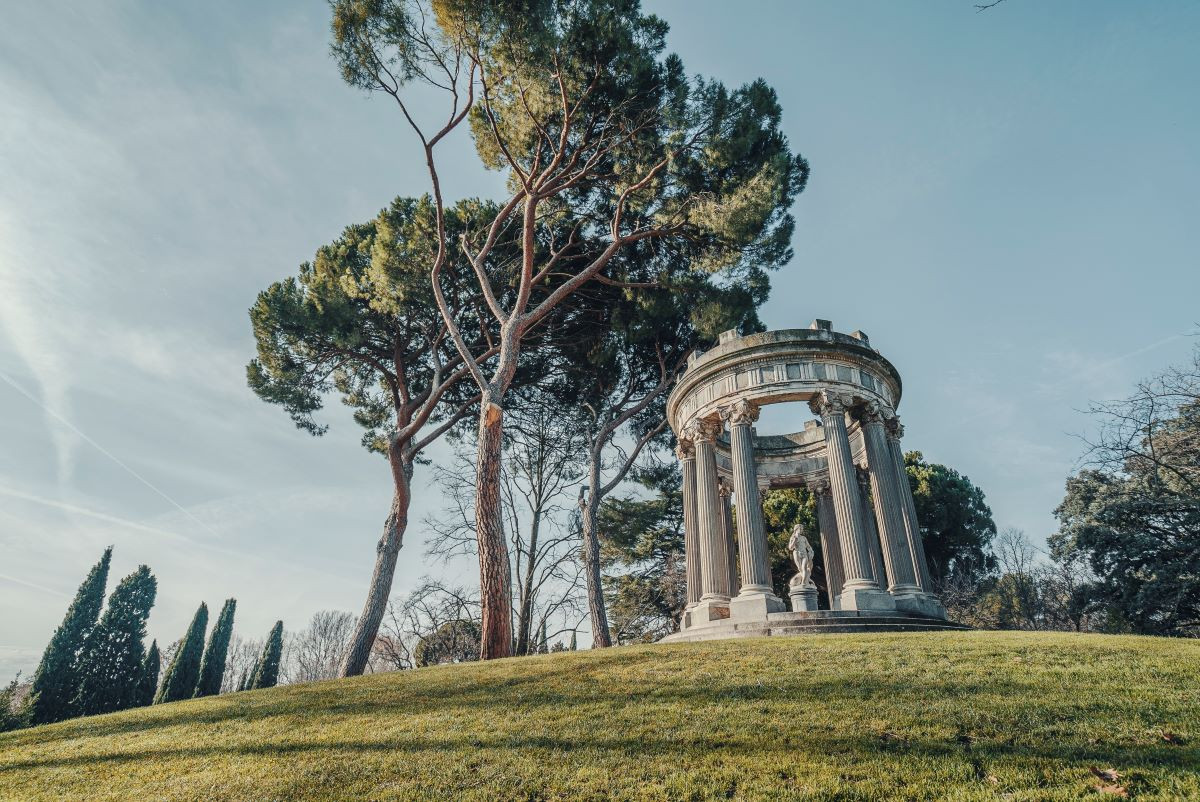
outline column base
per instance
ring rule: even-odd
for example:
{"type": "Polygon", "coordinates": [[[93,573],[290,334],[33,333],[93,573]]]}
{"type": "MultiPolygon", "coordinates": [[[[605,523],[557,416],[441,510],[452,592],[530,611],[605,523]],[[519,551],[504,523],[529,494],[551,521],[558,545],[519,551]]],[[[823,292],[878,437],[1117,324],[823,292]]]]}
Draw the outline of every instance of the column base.
{"type": "Polygon", "coordinates": [[[885,591],[875,588],[870,589],[844,589],[838,598],[838,609],[847,611],[868,610],[891,611],[898,609],[896,602],[890,594],[885,591]]]}
{"type": "Polygon", "coordinates": [[[926,593],[918,592],[914,593],[897,595],[893,597],[896,609],[902,611],[944,620],[948,617],[945,608],[937,597],[926,593]]]}
{"type": "Polygon", "coordinates": [[[747,594],[742,594],[732,599],[729,604],[729,616],[732,620],[743,621],[765,621],[769,613],[786,611],[786,604],[771,592],[755,592],[747,594]]]}
{"type": "Polygon", "coordinates": [[[711,622],[730,618],[730,601],[726,599],[715,599],[711,600],[702,600],[687,614],[689,619],[689,627],[703,626],[711,622]]]}
{"type": "Polygon", "coordinates": [[[814,611],[818,609],[817,588],[811,585],[790,588],[789,596],[790,594],[791,607],[793,612],[801,612],[814,611]]]}

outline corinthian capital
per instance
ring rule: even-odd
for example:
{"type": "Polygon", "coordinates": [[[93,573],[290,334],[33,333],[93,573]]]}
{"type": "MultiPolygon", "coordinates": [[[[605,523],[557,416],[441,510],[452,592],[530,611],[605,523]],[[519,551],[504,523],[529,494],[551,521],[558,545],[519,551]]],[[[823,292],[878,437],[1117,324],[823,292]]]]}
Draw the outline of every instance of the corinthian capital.
{"type": "Polygon", "coordinates": [[[882,424],[885,419],[884,413],[880,403],[873,401],[869,401],[861,407],[861,418],[864,423],[877,423],[882,424]]]}
{"type": "Polygon", "coordinates": [[[898,442],[904,435],[904,427],[901,423],[898,416],[894,416],[887,421],[887,432],[889,439],[894,440],[898,442]]]}
{"type": "Polygon", "coordinates": [[[715,441],[719,436],[723,428],[719,420],[703,419],[693,419],[684,429],[684,437],[694,443],[715,441]]]}
{"type": "Polygon", "coordinates": [[[842,414],[854,404],[854,398],[850,394],[827,390],[821,390],[808,403],[813,413],[823,417],[829,415],[842,414]]]}
{"type": "Polygon", "coordinates": [[[827,495],[831,492],[831,485],[828,477],[822,477],[812,481],[809,485],[810,491],[815,494],[818,498],[827,495]]]}
{"type": "Polygon", "coordinates": [[[680,436],[675,451],[677,458],[681,462],[690,459],[694,459],[695,455],[695,451],[691,441],[680,436]]]}
{"type": "Polygon", "coordinates": [[[731,427],[737,425],[751,425],[759,418],[759,408],[745,399],[740,399],[731,405],[721,410],[721,417],[728,422],[731,427]]]}

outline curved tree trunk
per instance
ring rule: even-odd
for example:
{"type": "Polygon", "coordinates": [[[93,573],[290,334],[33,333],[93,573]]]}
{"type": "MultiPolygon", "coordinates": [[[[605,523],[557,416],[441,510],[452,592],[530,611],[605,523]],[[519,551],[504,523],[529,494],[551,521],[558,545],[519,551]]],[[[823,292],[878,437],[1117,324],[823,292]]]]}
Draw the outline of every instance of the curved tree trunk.
{"type": "Polygon", "coordinates": [[[481,660],[509,657],[513,649],[509,558],[504,532],[500,486],[502,450],[503,410],[485,394],[482,400],[478,444],[476,484],[476,527],[480,574],[480,588],[482,612],[481,660]]]}
{"type": "Polygon", "coordinates": [[[592,623],[592,648],[605,648],[612,645],[612,636],[608,631],[608,613],[605,609],[604,590],[600,580],[600,534],[596,530],[596,509],[599,503],[594,483],[580,511],[580,527],[583,540],[583,572],[588,581],[588,610],[592,623]]]}
{"type": "Polygon", "coordinates": [[[357,621],[349,646],[340,666],[339,675],[345,677],[361,675],[364,671],[386,609],[392,586],[395,567],[408,521],[408,511],[411,499],[411,465],[392,465],[395,488],[392,505],[385,523],[384,531],[377,545],[377,556],[364,608],[357,621]]]}

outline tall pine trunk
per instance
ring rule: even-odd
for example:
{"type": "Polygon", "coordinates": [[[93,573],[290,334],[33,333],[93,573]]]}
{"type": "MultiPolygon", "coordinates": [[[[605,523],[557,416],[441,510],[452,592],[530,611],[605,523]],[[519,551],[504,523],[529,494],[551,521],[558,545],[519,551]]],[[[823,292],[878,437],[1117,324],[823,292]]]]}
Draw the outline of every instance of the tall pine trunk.
{"type": "Polygon", "coordinates": [[[503,409],[494,402],[490,393],[485,393],[482,399],[478,443],[476,482],[476,524],[482,609],[481,660],[509,657],[513,649],[509,558],[504,531],[500,485],[502,452],[503,409]]]}
{"type": "Polygon", "coordinates": [[[601,481],[599,453],[594,451],[590,454],[589,481],[586,499],[582,505],[580,522],[585,570],[587,596],[593,639],[593,648],[604,648],[612,645],[602,587],[599,542],[597,528],[597,519],[601,481]]]}
{"type": "Polygon", "coordinates": [[[362,675],[370,658],[372,648],[387,607],[399,552],[408,523],[408,513],[411,500],[411,464],[405,464],[397,455],[390,456],[395,489],[392,505],[386,520],[383,533],[377,545],[377,556],[362,614],[358,618],[349,646],[340,666],[339,675],[345,677],[362,675]]]}

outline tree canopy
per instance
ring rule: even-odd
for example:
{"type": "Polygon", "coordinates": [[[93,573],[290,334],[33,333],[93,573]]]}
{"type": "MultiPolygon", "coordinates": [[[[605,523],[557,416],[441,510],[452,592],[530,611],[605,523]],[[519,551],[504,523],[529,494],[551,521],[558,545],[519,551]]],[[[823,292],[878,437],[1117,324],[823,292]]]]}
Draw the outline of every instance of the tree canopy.
{"type": "Polygon", "coordinates": [[[81,585],[62,622],[52,635],[33,678],[30,699],[30,718],[33,724],[49,723],[76,715],[74,705],[81,679],[80,660],[87,638],[94,627],[101,612],[112,553],[111,545],[104,552],[99,562],[91,569],[81,585]]]}
{"type": "MultiPolygon", "coordinates": [[[[451,263],[441,290],[464,347],[465,358],[449,341],[447,326],[434,301],[427,268],[438,249],[437,226],[459,233],[494,212],[489,203],[467,200],[448,210],[436,210],[429,198],[398,198],[368,223],[349,226],[335,242],[319,248],[313,261],[300,266],[299,275],[275,283],[261,293],[250,313],[258,354],[247,368],[248,384],[263,400],[282,406],[300,429],[319,436],[327,429],[314,418],[328,395],[338,393],[364,431],[363,446],[387,457],[394,488],[393,499],[376,552],[376,560],[365,603],[340,671],[345,675],[363,673],[381,621],[407,524],[411,475],[423,449],[466,416],[475,402],[475,389],[462,383],[469,369],[462,360],[486,360],[494,355],[493,332],[477,307],[483,300],[467,292],[451,263]]],[[[501,246],[494,254],[500,259],[506,252],[501,246]]]]}
{"type": "Polygon", "coordinates": [[[194,695],[198,697],[219,694],[225,669],[227,653],[233,629],[233,623],[236,606],[236,598],[226,600],[212,629],[202,659],[199,675],[194,695]]]}
{"type": "Polygon", "coordinates": [[[1089,585],[1089,596],[1106,607],[1111,625],[1149,634],[1186,635],[1200,634],[1200,347],[1189,364],[1171,369],[1142,383],[1129,399],[1092,407],[1099,433],[1088,442],[1087,467],[1067,481],[1065,498],[1055,511],[1061,527],[1049,540],[1056,560],[1084,559],[1098,579],[1089,585]]]}
{"type": "Polygon", "coordinates": [[[631,477],[641,488],[641,492],[609,497],[600,506],[597,524],[602,564],[605,570],[604,587],[611,618],[610,622],[618,643],[654,641],[677,630],[679,618],[686,603],[686,574],[684,558],[683,507],[680,470],[674,462],[635,469],[631,477]]]}
{"type": "Polygon", "coordinates": [[[717,82],[686,78],[680,58],[665,53],[666,23],[642,12],[636,0],[552,0],[515,4],[483,4],[462,0],[338,0],[333,3],[333,53],[348,84],[390,96],[417,137],[428,169],[437,220],[437,256],[428,264],[434,295],[453,341],[480,392],[476,518],[483,610],[482,656],[506,656],[511,650],[509,572],[498,487],[505,402],[527,337],[568,297],[594,281],[670,285],[664,265],[699,272],[723,272],[730,282],[752,286],[762,271],[787,262],[793,222],[787,209],[808,178],[807,162],[792,154],[779,126],[780,110],[775,93],[761,80],[731,91],[717,82]],[[509,193],[485,224],[452,240],[445,218],[436,146],[464,123],[470,129],[481,165],[504,173],[509,193]],[[497,329],[498,358],[487,366],[477,365],[442,284],[454,276],[449,255],[460,252],[470,261],[484,313],[497,329]],[[413,82],[443,93],[445,115],[432,124],[417,119],[411,91],[413,82]],[[624,260],[626,250],[651,241],[678,260],[624,260]],[[519,243],[519,258],[507,263],[494,255],[503,240],[519,243]],[[649,267],[644,275],[630,275],[630,268],[649,267]]]}
{"type": "Polygon", "coordinates": [[[936,586],[956,576],[965,581],[974,582],[995,570],[996,562],[988,546],[998,532],[983,492],[965,476],[945,465],[927,462],[920,450],[905,453],[905,467],[913,495],[930,573],[936,586]]]}
{"type": "Polygon", "coordinates": [[[155,699],[155,703],[173,702],[193,697],[199,677],[208,618],[208,609],[206,603],[202,602],[196,612],[183,639],[169,664],[155,699]]]}
{"type": "Polygon", "coordinates": [[[81,682],[74,706],[78,715],[92,715],[120,710],[139,705],[140,701],[139,690],[146,653],[144,643],[147,620],[156,598],[157,583],[147,566],[143,565],[119,583],[110,595],[103,615],[89,634],[80,658],[81,682]]]}

